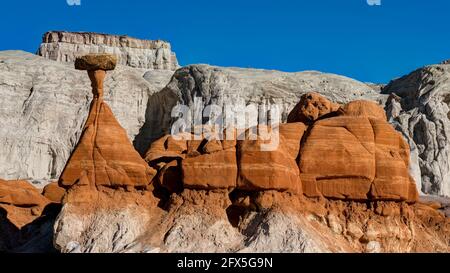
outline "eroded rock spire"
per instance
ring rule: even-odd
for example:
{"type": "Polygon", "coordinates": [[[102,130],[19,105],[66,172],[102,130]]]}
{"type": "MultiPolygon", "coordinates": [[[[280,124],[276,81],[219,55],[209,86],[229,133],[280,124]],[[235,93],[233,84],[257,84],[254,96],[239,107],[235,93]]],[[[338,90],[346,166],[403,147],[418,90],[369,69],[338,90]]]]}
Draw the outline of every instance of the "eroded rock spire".
{"type": "Polygon", "coordinates": [[[112,187],[124,187],[128,188],[133,187],[144,187],[150,183],[153,176],[153,171],[141,157],[134,148],[129,140],[125,131],[118,122],[108,105],[103,101],[104,87],[104,80],[106,75],[106,71],[115,69],[117,61],[117,57],[109,54],[90,54],[76,59],[75,64],[75,68],[79,70],[86,70],[91,80],[92,91],[94,96],[87,121],[80,140],[72,154],[60,178],[60,184],[65,187],[69,187],[75,184],[84,185],[90,185],[112,187]]]}

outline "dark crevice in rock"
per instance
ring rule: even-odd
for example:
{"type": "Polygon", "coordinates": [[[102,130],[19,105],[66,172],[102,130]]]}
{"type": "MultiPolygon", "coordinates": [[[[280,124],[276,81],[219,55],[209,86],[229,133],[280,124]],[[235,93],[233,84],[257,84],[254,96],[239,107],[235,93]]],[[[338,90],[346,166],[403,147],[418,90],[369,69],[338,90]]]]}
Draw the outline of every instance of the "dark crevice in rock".
{"type": "Polygon", "coordinates": [[[247,214],[249,210],[251,205],[250,202],[247,204],[240,202],[239,201],[240,198],[247,198],[248,201],[250,201],[251,196],[249,195],[252,193],[248,193],[237,189],[234,190],[229,193],[229,198],[231,202],[231,205],[226,209],[226,213],[229,221],[232,226],[236,228],[238,228],[242,218],[247,214]]]}

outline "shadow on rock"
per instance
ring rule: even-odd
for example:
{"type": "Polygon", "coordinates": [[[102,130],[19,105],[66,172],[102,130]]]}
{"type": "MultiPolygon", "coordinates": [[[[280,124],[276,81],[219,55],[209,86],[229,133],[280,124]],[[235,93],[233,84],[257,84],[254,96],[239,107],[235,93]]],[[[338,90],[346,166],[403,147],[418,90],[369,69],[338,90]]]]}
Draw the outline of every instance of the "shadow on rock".
{"type": "Polygon", "coordinates": [[[61,209],[61,205],[53,203],[46,206],[41,216],[21,229],[18,228],[8,220],[6,211],[0,208],[0,252],[7,253],[55,253],[57,252],[53,245],[53,225],[61,209]]]}

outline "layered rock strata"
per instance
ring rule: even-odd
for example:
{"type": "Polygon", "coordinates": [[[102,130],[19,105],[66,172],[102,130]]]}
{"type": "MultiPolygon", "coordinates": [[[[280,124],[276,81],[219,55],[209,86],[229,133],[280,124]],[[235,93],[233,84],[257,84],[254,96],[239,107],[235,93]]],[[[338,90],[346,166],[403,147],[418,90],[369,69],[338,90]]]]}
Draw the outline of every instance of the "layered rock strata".
{"type": "Polygon", "coordinates": [[[39,55],[49,59],[61,62],[74,62],[76,58],[91,53],[108,53],[113,54],[119,57],[119,64],[137,68],[163,70],[170,70],[174,71],[179,67],[175,53],[171,51],[171,47],[170,43],[159,40],[142,40],[124,36],[95,33],[81,32],[70,32],[52,31],[44,34],[38,53],[39,55]]]}
{"type": "Polygon", "coordinates": [[[172,136],[167,136],[155,142],[147,152],[146,159],[150,165],[161,170],[159,182],[161,186],[174,185],[182,181],[184,188],[199,189],[235,189],[245,191],[256,191],[269,190],[288,191],[313,197],[322,196],[335,199],[366,201],[389,200],[415,202],[419,198],[414,180],[409,174],[409,147],[400,134],[393,129],[387,122],[384,110],[375,103],[367,101],[354,101],[340,107],[316,93],[308,93],[303,96],[290,115],[292,123],[278,125],[279,137],[276,149],[264,151],[263,144],[269,142],[260,138],[258,134],[252,138],[251,133],[257,133],[264,128],[260,125],[255,130],[249,129],[245,140],[222,140],[206,139],[194,140],[194,135],[176,136],[177,140],[172,136]],[[166,174],[169,168],[172,175],[166,174]],[[176,178],[181,181],[169,181],[176,178]]]}

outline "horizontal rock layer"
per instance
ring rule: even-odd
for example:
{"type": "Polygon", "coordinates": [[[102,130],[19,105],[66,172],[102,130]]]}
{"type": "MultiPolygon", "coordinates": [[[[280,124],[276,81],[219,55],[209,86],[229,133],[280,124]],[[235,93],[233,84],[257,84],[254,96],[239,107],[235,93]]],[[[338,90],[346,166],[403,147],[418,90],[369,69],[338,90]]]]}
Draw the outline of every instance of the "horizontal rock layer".
{"type": "Polygon", "coordinates": [[[171,52],[171,47],[168,42],[157,40],[142,40],[124,36],[94,33],[80,32],[61,32],[56,31],[52,32],[48,32],[44,34],[42,43],[38,51],[39,55],[49,59],[61,62],[74,62],[77,57],[91,53],[108,53],[117,55],[119,58],[119,64],[138,68],[151,69],[174,70],[178,69],[178,64],[175,53],[171,52]]]}
{"type": "Polygon", "coordinates": [[[359,252],[373,253],[382,252],[450,252],[448,244],[450,228],[450,222],[442,213],[427,205],[420,204],[410,205],[393,202],[378,202],[372,204],[323,200],[315,201],[284,193],[269,191],[230,197],[227,191],[185,190],[181,193],[172,195],[169,200],[163,202],[163,208],[156,206],[158,200],[148,193],[130,192],[97,192],[94,199],[78,203],[70,203],[64,207],[55,225],[55,246],[62,252],[82,253],[89,252],[140,253],[204,253],[217,252],[252,253],[271,253],[275,252],[288,253],[359,252]]]}

